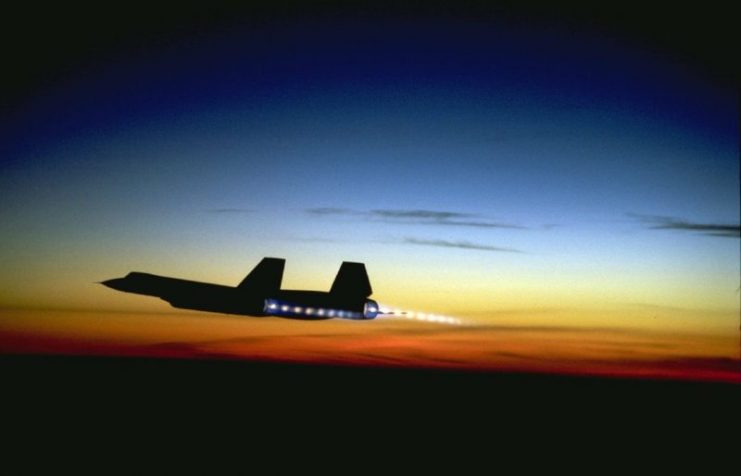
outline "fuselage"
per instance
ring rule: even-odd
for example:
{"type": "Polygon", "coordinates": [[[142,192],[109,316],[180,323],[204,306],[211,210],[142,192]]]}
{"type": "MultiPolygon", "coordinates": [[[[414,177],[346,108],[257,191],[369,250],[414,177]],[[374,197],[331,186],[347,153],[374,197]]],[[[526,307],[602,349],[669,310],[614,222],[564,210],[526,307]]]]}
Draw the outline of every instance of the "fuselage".
{"type": "Polygon", "coordinates": [[[147,273],[131,272],[126,277],[103,281],[104,285],[120,291],[158,297],[170,303],[172,307],[222,313],[256,316],[278,316],[287,318],[307,320],[318,320],[334,318],[355,319],[374,319],[379,311],[376,301],[362,297],[356,298],[329,292],[279,289],[268,293],[256,292],[241,288],[153,275],[147,273]]]}

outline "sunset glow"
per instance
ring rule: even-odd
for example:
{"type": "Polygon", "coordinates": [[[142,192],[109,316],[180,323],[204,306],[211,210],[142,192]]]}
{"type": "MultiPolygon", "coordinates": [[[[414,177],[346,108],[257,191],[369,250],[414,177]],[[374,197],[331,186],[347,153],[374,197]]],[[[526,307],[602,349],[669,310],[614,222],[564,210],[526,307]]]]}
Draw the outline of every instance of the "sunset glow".
{"type": "MultiPolygon", "coordinates": [[[[414,15],[381,12],[374,15],[272,13],[244,14],[244,21],[218,22],[146,35],[121,29],[122,41],[89,53],[72,39],[50,77],[42,66],[17,93],[0,129],[0,353],[106,355],[299,362],[303,363],[599,375],[741,382],[741,280],[738,96],[721,73],[685,52],[684,43],[667,46],[639,26],[607,27],[590,21],[581,29],[568,22],[530,21],[530,14],[414,15]],[[117,292],[98,283],[136,271],[234,287],[265,256],[286,258],[283,289],[327,291],[342,261],[364,262],[382,315],[366,322],[331,319],[315,322],[179,311],[157,298],[117,292]]],[[[337,311],[316,305],[271,303],[270,311],[334,318],[337,311]]],[[[54,69],[56,50],[45,59],[54,69]]]]}

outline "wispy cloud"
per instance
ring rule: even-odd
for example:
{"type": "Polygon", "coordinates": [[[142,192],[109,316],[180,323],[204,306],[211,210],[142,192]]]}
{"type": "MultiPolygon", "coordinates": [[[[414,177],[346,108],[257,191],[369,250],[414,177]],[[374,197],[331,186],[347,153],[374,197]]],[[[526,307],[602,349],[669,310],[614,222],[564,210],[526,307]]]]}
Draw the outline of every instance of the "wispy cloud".
{"type": "Polygon", "coordinates": [[[527,229],[527,227],[511,224],[493,222],[475,221],[442,221],[438,222],[420,222],[420,224],[425,224],[449,226],[475,227],[480,228],[494,228],[517,229],[527,229]]]}
{"type": "Polygon", "coordinates": [[[528,228],[523,226],[480,219],[480,215],[447,211],[416,209],[378,209],[366,211],[362,211],[343,208],[311,208],[304,210],[308,213],[317,216],[350,216],[373,221],[380,221],[392,224],[407,224],[490,228],[524,229],[528,228]]]}
{"type": "Polygon", "coordinates": [[[324,207],[322,208],[311,208],[305,209],[305,212],[310,214],[319,216],[340,215],[355,215],[362,214],[362,212],[353,211],[353,210],[345,208],[324,207]]]}
{"type": "Polygon", "coordinates": [[[644,215],[629,213],[628,216],[638,220],[645,226],[650,229],[663,230],[686,231],[700,233],[708,236],[737,238],[741,236],[741,225],[737,224],[694,223],[680,218],[663,216],[644,215]]]}
{"type": "Polygon", "coordinates": [[[217,208],[213,209],[209,209],[206,211],[210,213],[225,214],[234,214],[247,213],[251,213],[255,210],[244,208],[217,208]]]}
{"type": "Polygon", "coordinates": [[[422,210],[420,209],[398,210],[379,209],[381,210],[372,210],[368,212],[372,215],[385,218],[404,219],[422,219],[440,221],[464,218],[474,216],[470,214],[445,211],[422,210]]]}
{"type": "Polygon", "coordinates": [[[434,239],[432,240],[407,237],[403,239],[403,243],[407,244],[428,246],[432,246],[448,248],[456,248],[470,250],[475,250],[499,252],[524,253],[523,251],[512,248],[492,246],[483,244],[474,243],[466,241],[453,241],[434,239]]]}

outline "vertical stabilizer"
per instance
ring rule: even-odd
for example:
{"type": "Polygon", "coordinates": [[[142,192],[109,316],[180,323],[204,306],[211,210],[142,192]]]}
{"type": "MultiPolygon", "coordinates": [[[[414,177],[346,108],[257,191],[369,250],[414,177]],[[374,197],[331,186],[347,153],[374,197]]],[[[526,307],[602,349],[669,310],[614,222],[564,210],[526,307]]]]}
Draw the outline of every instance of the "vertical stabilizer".
{"type": "Polygon", "coordinates": [[[285,263],[284,259],[266,257],[250,272],[238,286],[239,289],[252,293],[268,294],[280,290],[285,263]]]}
{"type": "Polygon", "coordinates": [[[366,298],[372,294],[372,290],[364,263],[348,262],[343,262],[333,283],[330,292],[332,294],[342,298],[366,298]]]}

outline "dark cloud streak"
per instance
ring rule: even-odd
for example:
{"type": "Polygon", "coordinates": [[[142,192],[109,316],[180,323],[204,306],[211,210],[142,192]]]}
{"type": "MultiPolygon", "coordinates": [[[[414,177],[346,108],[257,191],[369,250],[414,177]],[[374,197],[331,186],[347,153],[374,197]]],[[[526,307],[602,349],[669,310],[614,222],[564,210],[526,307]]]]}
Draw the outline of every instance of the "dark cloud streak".
{"type": "Polygon", "coordinates": [[[645,226],[650,229],[661,230],[687,231],[700,233],[707,236],[737,238],[741,237],[741,225],[721,224],[693,223],[679,218],[673,217],[644,215],[628,213],[629,216],[640,221],[645,226]]]}
{"type": "Polygon", "coordinates": [[[374,216],[389,218],[412,219],[422,219],[440,221],[470,217],[475,215],[462,213],[442,211],[424,210],[393,210],[384,209],[380,210],[371,210],[370,214],[374,216]]]}
{"type": "Polygon", "coordinates": [[[513,248],[499,247],[474,243],[463,241],[453,241],[434,239],[435,240],[420,239],[408,237],[403,240],[404,244],[442,247],[447,248],[454,248],[470,250],[475,250],[499,252],[524,253],[523,251],[513,248]]]}
{"type": "Polygon", "coordinates": [[[470,220],[478,215],[456,212],[418,209],[379,209],[367,211],[361,211],[342,208],[328,208],[311,208],[304,210],[308,213],[317,216],[353,216],[372,221],[381,221],[385,223],[406,225],[410,224],[423,225],[454,226],[464,227],[487,228],[528,229],[524,226],[481,220],[470,220]]]}
{"type": "Polygon", "coordinates": [[[250,213],[254,212],[254,210],[243,208],[215,208],[217,209],[212,209],[206,210],[210,213],[224,214],[233,213],[237,214],[240,213],[250,213]]]}
{"type": "Polygon", "coordinates": [[[444,221],[442,222],[436,222],[432,223],[428,222],[421,222],[418,224],[428,224],[446,226],[460,226],[465,227],[488,228],[522,229],[527,229],[527,227],[517,225],[491,222],[465,221],[444,221]]]}
{"type": "Polygon", "coordinates": [[[323,207],[325,208],[311,208],[305,209],[305,212],[314,215],[322,216],[337,215],[357,215],[363,213],[355,211],[349,209],[343,208],[323,207]]]}

